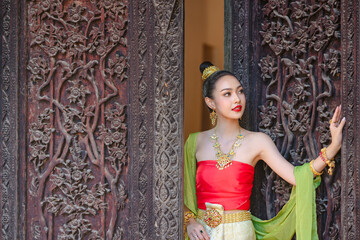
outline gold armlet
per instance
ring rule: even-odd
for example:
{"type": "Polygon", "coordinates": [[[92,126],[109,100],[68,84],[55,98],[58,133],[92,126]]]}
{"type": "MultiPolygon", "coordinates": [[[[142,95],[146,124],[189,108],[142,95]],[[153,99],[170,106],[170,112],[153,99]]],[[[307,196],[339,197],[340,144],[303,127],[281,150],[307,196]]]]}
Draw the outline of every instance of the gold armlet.
{"type": "Polygon", "coordinates": [[[313,159],[310,163],[310,168],[314,175],[319,176],[323,174],[323,170],[322,172],[317,172],[313,166],[313,164],[314,160],[313,159]]]}

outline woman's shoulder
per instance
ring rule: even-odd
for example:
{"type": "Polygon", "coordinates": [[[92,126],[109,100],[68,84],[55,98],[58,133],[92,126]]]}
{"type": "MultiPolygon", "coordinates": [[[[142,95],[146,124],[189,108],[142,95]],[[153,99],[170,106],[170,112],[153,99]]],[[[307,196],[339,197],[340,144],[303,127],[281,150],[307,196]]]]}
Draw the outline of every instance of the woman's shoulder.
{"type": "Polygon", "coordinates": [[[208,129],[210,130],[202,131],[197,133],[197,142],[201,144],[201,142],[205,139],[209,139],[214,132],[214,130],[212,129],[208,129]]]}
{"type": "Polygon", "coordinates": [[[253,141],[257,143],[257,144],[259,143],[266,142],[270,140],[271,142],[271,138],[266,134],[262,132],[258,132],[254,131],[245,130],[243,134],[247,141],[253,141]]]}

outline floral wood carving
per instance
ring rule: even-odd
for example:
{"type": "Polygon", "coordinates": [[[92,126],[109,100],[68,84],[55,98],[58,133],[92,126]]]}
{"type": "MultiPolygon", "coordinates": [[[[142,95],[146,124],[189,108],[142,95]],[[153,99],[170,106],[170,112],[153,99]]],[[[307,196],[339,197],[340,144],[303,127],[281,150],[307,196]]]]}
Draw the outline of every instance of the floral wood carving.
{"type": "MultiPolygon", "coordinates": [[[[259,129],[270,136],[278,145],[281,154],[295,165],[301,164],[317,157],[322,146],[328,145],[331,138],[328,129],[332,111],[335,104],[329,97],[335,97],[335,84],[339,81],[340,71],[340,53],[338,46],[340,35],[340,1],[321,1],[314,3],[304,0],[294,1],[270,0],[263,3],[262,7],[263,19],[260,34],[262,38],[261,45],[264,50],[259,63],[265,94],[264,104],[259,107],[260,122],[259,129]]],[[[340,214],[339,209],[340,199],[339,194],[341,187],[336,172],[335,176],[323,175],[324,183],[319,191],[317,202],[320,221],[324,221],[325,229],[321,229],[322,237],[328,239],[337,239],[339,227],[336,216],[340,214]]],[[[267,214],[270,218],[285,204],[289,196],[290,186],[285,183],[267,167],[265,167],[266,178],[262,190],[267,202],[267,214]],[[270,203],[275,199],[275,210],[270,203]]]]}
{"type": "Polygon", "coordinates": [[[28,1],[29,58],[27,67],[29,75],[29,158],[29,195],[28,202],[35,203],[30,215],[32,220],[31,234],[34,239],[123,239],[123,230],[119,225],[119,213],[125,209],[127,198],[126,176],[124,174],[128,161],[126,112],[127,70],[127,1],[66,1],[45,0],[45,1],[28,1]]]}

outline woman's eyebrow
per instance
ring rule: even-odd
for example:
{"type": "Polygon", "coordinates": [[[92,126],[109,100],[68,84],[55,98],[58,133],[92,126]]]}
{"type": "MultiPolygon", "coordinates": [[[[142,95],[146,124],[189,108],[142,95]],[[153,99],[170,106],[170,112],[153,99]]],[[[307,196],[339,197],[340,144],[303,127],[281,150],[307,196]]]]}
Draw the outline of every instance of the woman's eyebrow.
{"type": "MultiPolygon", "coordinates": [[[[225,88],[221,90],[220,91],[220,92],[228,90],[234,90],[231,88],[225,88]]],[[[242,88],[242,86],[240,85],[235,88],[237,89],[242,88]]]]}
{"type": "Polygon", "coordinates": [[[220,91],[220,92],[228,90],[234,90],[231,88],[225,88],[221,90],[220,91]]]}

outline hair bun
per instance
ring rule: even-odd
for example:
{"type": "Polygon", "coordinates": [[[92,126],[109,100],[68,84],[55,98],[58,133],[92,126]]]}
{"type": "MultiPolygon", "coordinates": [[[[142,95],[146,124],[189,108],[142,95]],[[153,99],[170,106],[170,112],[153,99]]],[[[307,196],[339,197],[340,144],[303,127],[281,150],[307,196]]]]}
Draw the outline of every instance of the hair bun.
{"type": "Polygon", "coordinates": [[[208,67],[209,67],[214,65],[212,63],[208,61],[204,61],[204,62],[200,64],[200,71],[202,75],[203,73],[203,71],[208,67]]]}

